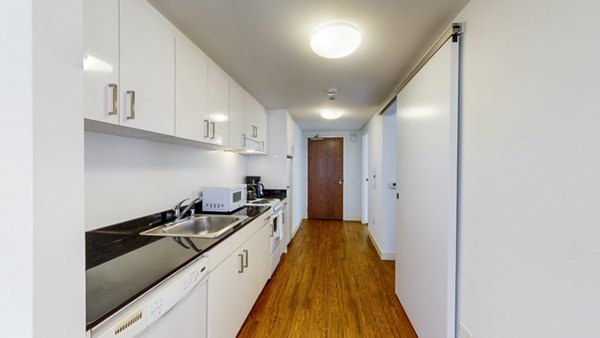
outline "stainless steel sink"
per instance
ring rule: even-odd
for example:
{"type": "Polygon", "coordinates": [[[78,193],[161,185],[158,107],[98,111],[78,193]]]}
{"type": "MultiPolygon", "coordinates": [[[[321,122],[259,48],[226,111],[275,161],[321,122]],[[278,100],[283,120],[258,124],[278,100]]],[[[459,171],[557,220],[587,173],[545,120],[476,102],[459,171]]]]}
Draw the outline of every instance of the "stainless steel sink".
{"type": "Polygon", "coordinates": [[[140,233],[141,235],[156,236],[188,237],[207,238],[216,238],[224,234],[238,224],[248,217],[244,216],[216,215],[196,215],[193,217],[189,218],[170,224],[160,226],[140,233]]]}

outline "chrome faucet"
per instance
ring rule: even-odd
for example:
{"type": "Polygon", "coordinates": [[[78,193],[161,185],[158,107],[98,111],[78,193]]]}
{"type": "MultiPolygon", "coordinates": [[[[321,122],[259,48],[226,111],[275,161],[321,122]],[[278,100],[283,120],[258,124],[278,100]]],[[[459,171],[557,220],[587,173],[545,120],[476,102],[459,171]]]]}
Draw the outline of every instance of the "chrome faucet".
{"type": "Polygon", "coordinates": [[[189,211],[192,210],[190,216],[191,216],[196,213],[195,212],[194,208],[196,203],[200,202],[202,199],[199,197],[190,202],[183,210],[181,210],[182,204],[191,199],[187,198],[185,199],[176,204],[173,208],[174,213],[175,215],[175,219],[170,223],[174,223],[177,222],[182,219],[185,214],[189,211]]]}

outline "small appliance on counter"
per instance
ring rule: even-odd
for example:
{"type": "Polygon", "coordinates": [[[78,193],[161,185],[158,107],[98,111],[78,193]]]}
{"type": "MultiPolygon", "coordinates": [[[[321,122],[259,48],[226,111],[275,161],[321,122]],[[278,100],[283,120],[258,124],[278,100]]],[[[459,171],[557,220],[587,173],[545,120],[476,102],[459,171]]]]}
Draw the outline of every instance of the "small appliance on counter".
{"type": "Polygon", "coordinates": [[[247,186],[248,193],[247,200],[251,200],[264,197],[264,186],[261,182],[260,184],[261,177],[259,176],[246,176],[246,179],[245,179],[247,186]]]}
{"type": "Polygon", "coordinates": [[[202,201],[203,211],[212,212],[230,212],[240,208],[246,205],[247,197],[247,187],[243,183],[238,185],[210,187],[203,188],[203,199],[202,201]]]}

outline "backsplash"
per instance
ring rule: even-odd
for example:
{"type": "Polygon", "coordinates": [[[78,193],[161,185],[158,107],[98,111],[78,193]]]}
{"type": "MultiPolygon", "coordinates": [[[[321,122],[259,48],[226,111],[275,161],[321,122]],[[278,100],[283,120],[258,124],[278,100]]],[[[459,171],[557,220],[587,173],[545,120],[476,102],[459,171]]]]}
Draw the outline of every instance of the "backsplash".
{"type": "Polygon", "coordinates": [[[182,199],[195,196],[206,186],[214,185],[242,183],[247,170],[247,157],[235,153],[218,150],[209,150],[186,146],[133,138],[90,132],[85,132],[85,217],[86,231],[92,230],[151,214],[157,210],[166,210],[182,199]]]}

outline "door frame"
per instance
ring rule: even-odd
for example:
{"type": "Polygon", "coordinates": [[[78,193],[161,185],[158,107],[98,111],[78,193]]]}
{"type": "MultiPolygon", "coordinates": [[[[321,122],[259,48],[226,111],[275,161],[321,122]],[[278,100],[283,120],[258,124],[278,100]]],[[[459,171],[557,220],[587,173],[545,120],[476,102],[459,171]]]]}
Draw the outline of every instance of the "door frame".
{"type": "Polygon", "coordinates": [[[361,134],[362,140],[362,167],[361,176],[362,198],[362,202],[361,223],[368,225],[368,218],[369,192],[368,194],[369,186],[368,178],[369,176],[369,133],[367,129],[361,134]]]}

